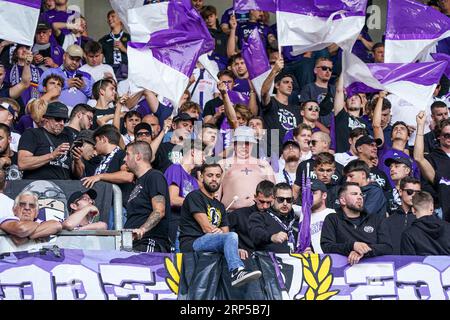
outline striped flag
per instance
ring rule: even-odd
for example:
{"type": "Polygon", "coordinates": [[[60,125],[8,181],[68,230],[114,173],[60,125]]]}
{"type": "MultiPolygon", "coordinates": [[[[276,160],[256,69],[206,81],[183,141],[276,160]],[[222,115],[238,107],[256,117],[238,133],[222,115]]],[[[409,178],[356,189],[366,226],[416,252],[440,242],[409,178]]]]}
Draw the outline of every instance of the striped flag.
{"type": "Polygon", "coordinates": [[[0,0],[0,18],[2,25],[0,29],[0,38],[6,40],[29,46],[33,46],[36,27],[38,22],[40,12],[41,0],[0,0]]]}
{"type": "Polygon", "coordinates": [[[344,50],[351,51],[352,48],[365,23],[365,13],[368,0],[278,0],[276,13],[277,17],[277,28],[279,45],[284,46],[293,46],[293,54],[296,55],[309,51],[315,51],[323,49],[334,43],[338,44],[344,50]]]}
{"type": "Polygon", "coordinates": [[[450,18],[431,7],[411,0],[388,0],[388,7],[385,46],[385,63],[404,63],[415,62],[416,60],[427,61],[431,60],[428,54],[433,49],[439,40],[450,37],[450,18]]]}

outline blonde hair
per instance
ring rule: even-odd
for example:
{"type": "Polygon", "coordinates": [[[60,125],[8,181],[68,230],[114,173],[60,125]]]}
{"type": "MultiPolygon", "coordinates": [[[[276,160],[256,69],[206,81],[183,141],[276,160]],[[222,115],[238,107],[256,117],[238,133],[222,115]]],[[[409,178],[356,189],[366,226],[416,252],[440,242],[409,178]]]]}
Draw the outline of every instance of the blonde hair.
{"type": "Polygon", "coordinates": [[[46,113],[48,104],[45,100],[41,99],[33,99],[28,102],[26,106],[26,112],[30,114],[31,117],[35,123],[40,124],[42,120],[44,114],[46,113]]]}

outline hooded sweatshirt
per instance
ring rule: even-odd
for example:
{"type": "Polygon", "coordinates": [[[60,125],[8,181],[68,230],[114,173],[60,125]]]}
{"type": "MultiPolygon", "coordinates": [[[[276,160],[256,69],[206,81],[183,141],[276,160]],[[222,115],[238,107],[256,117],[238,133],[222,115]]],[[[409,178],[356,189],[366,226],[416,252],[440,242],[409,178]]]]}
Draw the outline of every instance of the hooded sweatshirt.
{"type": "Polygon", "coordinates": [[[401,238],[401,255],[418,255],[422,256],[429,255],[450,255],[450,225],[448,222],[444,221],[433,215],[430,215],[419,218],[412,222],[411,226],[404,231],[401,238]]]}
{"type": "Polygon", "coordinates": [[[360,188],[363,194],[364,200],[364,211],[370,214],[382,215],[385,216],[387,211],[387,201],[381,188],[377,183],[372,182],[367,185],[360,188]]]}

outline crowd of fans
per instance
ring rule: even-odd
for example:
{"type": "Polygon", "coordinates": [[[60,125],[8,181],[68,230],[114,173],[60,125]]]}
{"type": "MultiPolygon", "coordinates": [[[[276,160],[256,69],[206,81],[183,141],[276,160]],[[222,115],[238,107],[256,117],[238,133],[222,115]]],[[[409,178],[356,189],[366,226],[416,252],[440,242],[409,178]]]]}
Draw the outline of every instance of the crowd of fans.
{"type": "MultiPolygon", "coordinates": [[[[93,222],[98,212],[94,202],[97,194],[91,188],[99,181],[118,184],[123,192],[124,228],[133,228],[134,250],[150,252],[224,251],[236,285],[247,279],[257,278],[259,274],[243,270],[241,259],[256,250],[287,252],[295,250],[305,177],[312,179],[311,245],[306,252],[344,254],[352,264],[365,256],[389,254],[450,254],[450,155],[449,84],[445,75],[437,85],[433,99],[417,116],[415,124],[391,120],[392,111],[403,107],[397,96],[387,93],[346,95],[342,79],[341,51],[335,44],[321,51],[293,55],[288,46],[278,52],[276,25],[269,26],[269,13],[261,11],[225,11],[220,20],[216,8],[197,0],[191,1],[203,18],[216,44],[212,57],[219,67],[218,82],[198,62],[177,110],[164,98],[147,89],[131,95],[127,75],[127,43],[130,39],[117,14],[111,10],[106,17],[111,32],[97,41],[88,36],[89,22],[67,9],[67,0],[45,0],[37,27],[34,46],[30,47],[0,40],[0,181],[26,179],[39,180],[81,180],[88,191],[68,195],[70,216],[65,221],[37,221],[37,196],[31,192],[21,193],[2,215],[0,228],[9,233],[18,244],[66,229],[104,229],[113,227],[111,221],[93,222]],[[253,85],[240,50],[254,27],[258,29],[267,50],[271,70],[259,93],[253,85]]],[[[364,27],[352,51],[366,63],[383,63],[385,45],[373,41],[364,27]]],[[[449,0],[429,4],[450,16],[449,0]]]]}

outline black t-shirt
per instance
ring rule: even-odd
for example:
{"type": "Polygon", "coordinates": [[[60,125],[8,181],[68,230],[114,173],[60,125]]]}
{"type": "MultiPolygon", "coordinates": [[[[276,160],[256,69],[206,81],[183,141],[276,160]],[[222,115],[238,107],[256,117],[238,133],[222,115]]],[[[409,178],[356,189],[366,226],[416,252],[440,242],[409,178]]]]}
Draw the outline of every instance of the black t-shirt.
{"type": "Polygon", "coordinates": [[[214,52],[219,55],[223,57],[227,57],[227,47],[228,35],[224,33],[219,29],[208,29],[212,37],[214,38],[215,42],[215,47],[214,52]]]}
{"type": "Polygon", "coordinates": [[[78,136],[79,132],[79,131],[71,127],[67,126],[65,126],[63,132],[66,134],[70,137],[71,137],[72,141],[75,141],[77,136],[78,136]]]}
{"type": "Polygon", "coordinates": [[[164,176],[159,170],[150,169],[143,175],[137,179],[135,186],[128,200],[127,207],[127,219],[124,228],[139,228],[146,222],[149,216],[153,211],[151,199],[159,194],[165,198],[165,215],[154,228],[145,234],[141,240],[135,241],[133,242],[133,246],[146,243],[149,238],[164,241],[169,241],[169,227],[168,222],[170,218],[170,202],[168,186],[164,176]]]}
{"type": "Polygon", "coordinates": [[[336,153],[342,153],[348,151],[350,147],[348,140],[351,131],[356,128],[365,128],[366,126],[362,120],[362,119],[351,116],[350,114],[343,109],[336,115],[335,122],[336,144],[336,153]]]}
{"type": "Polygon", "coordinates": [[[183,155],[182,152],[182,146],[178,146],[170,142],[166,142],[161,144],[156,152],[155,159],[152,164],[152,167],[164,173],[170,165],[176,163],[180,163],[183,155]]]}
{"type": "Polygon", "coordinates": [[[83,162],[85,166],[84,175],[82,175],[86,177],[93,176],[95,173],[95,171],[97,167],[100,163],[102,159],[102,157],[98,155],[87,161],[83,159],[83,162]]]}
{"type": "Polygon", "coordinates": [[[17,152],[13,152],[11,159],[11,165],[8,166],[3,168],[5,172],[7,181],[19,180],[22,179],[23,173],[23,172],[19,170],[18,165],[18,156],[17,152]]]}
{"type": "Polygon", "coordinates": [[[92,129],[97,129],[99,126],[97,122],[97,119],[102,117],[106,115],[113,115],[115,111],[114,108],[100,109],[95,108],[93,120],[93,124],[92,129]]]}
{"type": "MultiPolygon", "coordinates": [[[[310,179],[316,179],[317,177],[316,173],[314,171],[314,159],[309,159],[301,162],[297,168],[296,175],[295,184],[301,187],[302,183],[302,176],[304,172],[306,178],[309,172],[309,175],[310,179]]],[[[331,178],[334,184],[340,184],[342,181],[343,173],[343,166],[335,161],[335,165],[336,169],[335,172],[332,176],[331,178]]]]}
{"type": "Polygon", "coordinates": [[[194,241],[205,234],[200,226],[197,222],[194,217],[195,214],[200,213],[206,214],[210,223],[218,228],[225,227],[229,225],[226,211],[224,205],[216,199],[212,199],[208,197],[200,190],[195,190],[188,194],[185,199],[181,208],[180,233],[180,246],[181,252],[192,252],[193,250],[192,246],[194,241]]]}
{"type": "Polygon", "coordinates": [[[4,84],[3,85],[0,89],[0,97],[3,98],[10,98],[9,90],[10,88],[8,85],[4,84]]]}
{"type": "MultiPolygon", "coordinates": [[[[42,128],[32,128],[26,130],[21,136],[19,143],[18,150],[25,150],[30,152],[35,156],[41,156],[50,153],[63,143],[72,143],[71,138],[63,132],[57,136],[53,135],[42,128]]],[[[70,179],[72,159],[69,153],[63,155],[36,169],[23,171],[23,179],[27,179],[38,180],[42,179],[47,180],[66,180],[70,179]]]]}
{"type": "MultiPolygon", "coordinates": [[[[217,108],[223,105],[223,101],[221,98],[217,97],[213,99],[208,101],[205,105],[204,110],[202,116],[204,118],[207,116],[214,116],[215,113],[217,108]]],[[[223,113],[218,119],[216,123],[215,124],[219,129],[221,125],[225,118],[225,113],[223,113]]]]}
{"type": "MultiPolygon", "coordinates": [[[[104,59],[105,59],[105,63],[112,66],[114,65],[114,38],[110,35],[112,34],[108,34],[104,36],[103,36],[99,41],[103,49],[104,59]]],[[[123,32],[121,38],[120,36],[120,40],[125,47],[127,47],[128,40],[129,41],[130,41],[130,37],[129,33],[123,32]]],[[[126,53],[120,52],[121,54],[121,58],[122,64],[128,64],[127,55],[126,53]]],[[[118,35],[114,35],[115,37],[119,37],[119,33],[118,35]]]]}
{"type": "Polygon", "coordinates": [[[287,131],[294,129],[301,122],[300,111],[299,106],[288,104],[290,105],[285,105],[281,103],[273,97],[271,97],[269,104],[262,107],[262,114],[266,127],[271,146],[275,141],[272,142],[271,135],[271,129],[278,129],[279,137],[279,142],[280,150],[282,144],[283,138],[287,131]]]}

